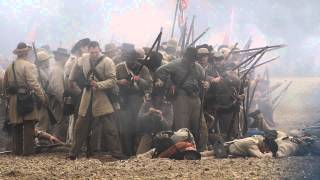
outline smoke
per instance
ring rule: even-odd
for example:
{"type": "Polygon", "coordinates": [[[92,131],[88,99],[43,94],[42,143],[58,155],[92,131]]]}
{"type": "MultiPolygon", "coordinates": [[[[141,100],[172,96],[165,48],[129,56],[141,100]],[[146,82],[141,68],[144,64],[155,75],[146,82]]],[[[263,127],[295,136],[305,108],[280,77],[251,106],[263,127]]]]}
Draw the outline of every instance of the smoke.
{"type": "MultiPolygon", "coordinates": [[[[142,46],[151,45],[161,27],[165,28],[163,40],[169,40],[171,32],[176,0],[76,0],[65,1],[61,0],[52,1],[48,0],[31,0],[17,1],[1,0],[0,5],[0,54],[7,56],[12,56],[12,51],[19,41],[36,41],[37,45],[49,44],[54,49],[60,46],[70,48],[79,39],[86,37],[99,41],[103,44],[112,41],[118,43],[127,42],[142,46]]],[[[193,15],[196,15],[195,24],[195,37],[208,27],[212,28],[198,43],[209,43],[213,45],[220,45],[228,36],[230,45],[239,42],[239,47],[243,47],[250,36],[253,40],[253,47],[286,43],[288,48],[277,51],[274,55],[281,55],[281,60],[268,65],[272,75],[281,76],[315,76],[319,75],[320,64],[316,53],[320,46],[320,12],[316,9],[320,4],[318,0],[311,0],[305,3],[287,0],[279,1],[275,0],[263,1],[237,0],[228,1],[212,0],[189,0],[189,4],[185,14],[189,21],[189,26],[193,15]]],[[[179,39],[179,29],[177,25],[174,38],[179,39]]]]}

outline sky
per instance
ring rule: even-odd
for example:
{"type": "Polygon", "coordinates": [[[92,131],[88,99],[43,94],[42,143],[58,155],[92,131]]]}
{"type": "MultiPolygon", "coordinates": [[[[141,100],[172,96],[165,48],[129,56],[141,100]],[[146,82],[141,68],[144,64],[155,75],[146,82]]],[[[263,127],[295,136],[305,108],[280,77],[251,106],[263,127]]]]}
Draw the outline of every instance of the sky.
{"type": "MultiPolygon", "coordinates": [[[[7,56],[12,56],[12,51],[20,41],[31,42],[35,41],[38,46],[48,44],[54,49],[60,47],[71,48],[76,41],[82,38],[88,37],[104,44],[110,42],[120,43],[127,42],[142,46],[151,45],[162,27],[164,31],[164,40],[169,40],[171,32],[176,0],[53,0],[0,0],[0,54],[7,56]]],[[[195,32],[196,36],[208,27],[212,29],[198,42],[216,45],[222,44],[226,31],[230,36],[229,44],[239,43],[239,47],[243,47],[247,40],[252,36],[254,47],[287,43],[288,47],[269,54],[266,59],[279,55],[281,56],[280,60],[269,65],[270,72],[275,75],[282,76],[320,76],[320,60],[317,53],[320,47],[320,11],[316,8],[320,6],[320,0],[310,0],[306,1],[298,0],[230,0],[226,1],[216,0],[189,0],[189,6],[185,13],[189,24],[194,14],[196,16],[195,23],[195,32]]],[[[179,30],[176,26],[175,39],[179,39],[179,30]]]]}

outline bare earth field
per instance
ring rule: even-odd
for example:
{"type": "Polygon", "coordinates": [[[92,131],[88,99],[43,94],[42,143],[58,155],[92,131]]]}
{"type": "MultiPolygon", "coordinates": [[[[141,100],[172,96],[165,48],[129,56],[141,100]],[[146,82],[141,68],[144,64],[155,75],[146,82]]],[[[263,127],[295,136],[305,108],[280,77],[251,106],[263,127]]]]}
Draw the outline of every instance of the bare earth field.
{"type": "MultiPolygon", "coordinates": [[[[132,159],[125,161],[115,161],[105,156],[98,156],[91,159],[81,158],[75,161],[69,161],[65,160],[66,153],[51,153],[37,155],[33,157],[16,157],[9,155],[0,155],[0,179],[320,179],[320,157],[294,157],[278,159],[267,159],[245,158],[216,160],[214,159],[207,159],[199,161],[175,161],[164,159],[158,159],[154,160],[146,159],[132,159]]],[[[285,78],[288,80],[293,80],[293,83],[283,100],[275,112],[275,118],[278,128],[287,131],[294,128],[300,128],[317,121],[320,112],[317,105],[320,100],[320,78],[285,78]]],[[[273,82],[284,80],[282,79],[274,79],[273,82]]]]}

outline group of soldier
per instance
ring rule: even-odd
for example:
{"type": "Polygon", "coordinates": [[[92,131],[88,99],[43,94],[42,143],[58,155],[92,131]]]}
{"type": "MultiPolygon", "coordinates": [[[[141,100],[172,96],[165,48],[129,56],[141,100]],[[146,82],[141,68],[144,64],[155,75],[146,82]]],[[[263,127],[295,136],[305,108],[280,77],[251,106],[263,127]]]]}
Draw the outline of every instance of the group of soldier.
{"type": "Polygon", "coordinates": [[[117,159],[127,158],[131,156],[152,153],[152,157],[174,157],[181,160],[181,152],[185,152],[182,158],[196,159],[201,154],[196,152],[203,152],[202,156],[214,155],[224,157],[225,155],[262,157],[265,152],[271,152],[275,157],[280,147],[279,140],[279,132],[271,130],[261,112],[249,107],[245,107],[246,101],[251,95],[246,95],[245,90],[255,80],[252,76],[253,72],[248,73],[240,78],[238,65],[242,63],[242,56],[232,52],[240,49],[224,45],[215,49],[206,44],[193,47],[179,48],[176,40],[170,40],[155,49],[146,47],[142,48],[136,47],[132,44],[125,43],[118,47],[114,43],[107,44],[103,51],[98,42],[86,38],[76,42],[69,53],[67,49],[59,48],[52,52],[48,46],[37,48],[20,42],[13,52],[17,57],[7,68],[2,81],[4,93],[7,100],[8,125],[11,131],[12,143],[12,152],[17,155],[31,155],[35,153],[36,139],[43,139],[55,144],[70,144],[70,149],[67,158],[73,160],[79,157],[85,145],[88,158],[96,152],[105,152],[117,159]],[[246,137],[250,128],[259,128],[252,137],[246,137]]]}

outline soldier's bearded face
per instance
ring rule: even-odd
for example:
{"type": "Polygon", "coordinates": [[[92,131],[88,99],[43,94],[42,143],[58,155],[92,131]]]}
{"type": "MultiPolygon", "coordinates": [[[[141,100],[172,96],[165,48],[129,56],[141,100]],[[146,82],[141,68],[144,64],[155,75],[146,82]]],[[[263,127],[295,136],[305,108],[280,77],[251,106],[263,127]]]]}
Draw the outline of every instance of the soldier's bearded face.
{"type": "Polygon", "coordinates": [[[203,65],[207,65],[208,63],[208,61],[209,57],[207,56],[203,56],[199,61],[200,64],[203,65]]]}
{"type": "Polygon", "coordinates": [[[90,59],[95,60],[97,60],[101,55],[101,51],[99,47],[90,47],[89,50],[90,55],[90,59]]]}

